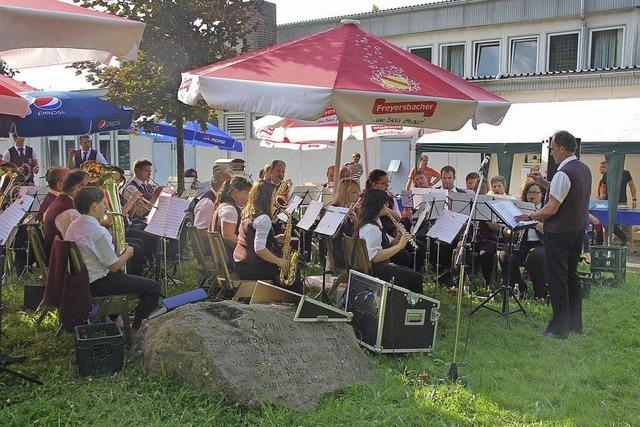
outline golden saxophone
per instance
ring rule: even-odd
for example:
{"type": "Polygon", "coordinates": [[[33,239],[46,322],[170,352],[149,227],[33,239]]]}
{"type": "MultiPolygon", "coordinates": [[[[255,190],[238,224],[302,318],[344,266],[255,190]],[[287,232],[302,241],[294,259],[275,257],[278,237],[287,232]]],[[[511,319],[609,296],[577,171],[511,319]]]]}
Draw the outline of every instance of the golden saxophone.
{"type": "Polygon", "coordinates": [[[283,180],[276,188],[275,202],[272,209],[274,217],[279,212],[284,213],[287,217],[284,235],[285,237],[282,248],[282,258],[289,260],[289,270],[280,268],[279,282],[283,285],[288,286],[292,286],[295,281],[297,272],[298,264],[301,256],[299,252],[291,250],[291,238],[293,226],[291,214],[286,211],[288,204],[288,194],[293,184],[291,180],[283,180]]]}
{"type": "Polygon", "coordinates": [[[120,255],[126,250],[127,246],[125,238],[125,219],[122,213],[122,209],[118,192],[118,186],[124,181],[124,177],[114,168],[108,166],[96,161],[86,161],[81,165],[80,169],[88,173],[91,185],[95,185],[104,191],[108,206],[108,210],[113,217],[113,234],[116,248],[116,252],[120,255]]]}

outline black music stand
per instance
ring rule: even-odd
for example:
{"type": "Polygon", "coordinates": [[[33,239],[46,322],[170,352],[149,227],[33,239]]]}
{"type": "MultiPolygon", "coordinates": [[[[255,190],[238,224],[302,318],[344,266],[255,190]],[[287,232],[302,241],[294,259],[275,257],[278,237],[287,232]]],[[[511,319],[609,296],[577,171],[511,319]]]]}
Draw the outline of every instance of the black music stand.
{"type": "Polygon", "coordinates": [[[508,258],[507,267],[507,272],[500,288],[491,294],[479,305],[471,312],[472,315],[481,308],[484,308],[494,312],[500,314],[506,318],[507,326],[510,330],[510,315],[521,312],[526,316],[526,312],[518,297],[513,292],[510,285],[512,264],[513,260],[513,243],[515,239],[515,234],[519,232],[527,232],[528,229],[535,227],[538,223],[537,221],[529,221],[518,223],[511,218],[506,217],[496,204],[486,203],[489,207],[512,232],[507,248],[507,254],[508,258]],[[502,304],[500,311],[486,305],[491,301],[497,299],[498,295],[502,295],[502,304]],[[516,310],[511,311],[510,306],[510,300],[512,296],[518,306],[516,310]]]}
{"type": "MultiPolygon", "coordinates": [[[[24,363],[26,360],[25,356],[12,357],[2,352],[2,323],[4,308],[2,304],[2,295],[4,284],[0,280],[0,373],[4,372],[14,376],[18,377],[27,381],[42,385],[43,383],[37,379],[8,368],[7,366],[24,363]]],[[[3,244],[0,248],[0,278],[4,278],[4,270],[6,255],[6,246],[3,244]]]]}

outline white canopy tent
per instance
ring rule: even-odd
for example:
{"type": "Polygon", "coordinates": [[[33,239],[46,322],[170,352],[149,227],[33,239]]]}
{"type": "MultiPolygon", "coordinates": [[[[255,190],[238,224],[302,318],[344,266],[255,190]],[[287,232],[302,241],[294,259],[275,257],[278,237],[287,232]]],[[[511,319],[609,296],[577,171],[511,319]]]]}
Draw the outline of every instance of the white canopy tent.
{"type": "Polygon", "coordinates": [[[585,142],[640,142],[640,98],[619,99],[513,104],[499,126],[480,124],[475,131],[470,122],[458,131],[428,131],[416,142],[420,144],[504,144],[540,142],[549,138],[556,130],[567,130],[585,142]]]}

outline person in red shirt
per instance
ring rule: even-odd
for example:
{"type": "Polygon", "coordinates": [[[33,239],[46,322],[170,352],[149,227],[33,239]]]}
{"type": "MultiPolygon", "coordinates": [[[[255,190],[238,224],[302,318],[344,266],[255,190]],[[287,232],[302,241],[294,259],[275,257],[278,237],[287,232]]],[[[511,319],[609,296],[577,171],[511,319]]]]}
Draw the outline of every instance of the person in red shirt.
{"type": "Polygon", "coordinates": [[[414,184],[414,178],[418,170],[424,171],[427,176],[427,185],[429,188],[435,185],[440,181],[441,177],[439,173],[435,169],[428,167],[429,156],[425,153],[421,153],[420,160],[418,166],[413,168],[411,171],[407,181],[406,190],[410,190],[414,184]]]}

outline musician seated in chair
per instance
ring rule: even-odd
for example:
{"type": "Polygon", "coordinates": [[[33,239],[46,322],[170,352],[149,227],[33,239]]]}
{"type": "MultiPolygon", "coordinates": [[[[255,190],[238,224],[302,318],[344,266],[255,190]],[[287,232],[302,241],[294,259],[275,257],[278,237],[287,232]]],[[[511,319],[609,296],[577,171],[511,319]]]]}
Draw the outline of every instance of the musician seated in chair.
{"type": "Polygon", "coordinates": [[[338,207],[351,208],[347,216],[344,220],[339,230],[335,239],[333,239],[333,258],[336,264],[328,267],[333,272],[335,268],[344,268],[343,238],[343,234],[352,238],[355,225],[357,221],[357,207],[355,207],[360,197],[360,186],[357,180],[350,178],[342,178],[334,191],[334,197],[331,205],[338,207]]]}
{"type": "MultiPolygon", "coordinates": [[[[249,193],[247,204],[241,213],[242,219],[238,236],[238,242],[233,253],[235,265],[235,271],[241,279],[252,280],[272,280],[275,284],[279,284],[280,269],[290,270],[290,260],[281,257],[276,254],[277,243],[284,243],[284,235],[273,236],[272,223],[273,208],[275,204],[275,186],[268,182],[261,180],[254,183],[249,193]]],[[[302,291],[302,283],[297,279],[291,289],[295,291],[302,291]]]]}
{"type": "Polygon", "coordinates": [[[356,229],[354,235],[365,241],[368,254],[371,265],[371,274],[389,283],[393,278],[395,285],[403,287],[417,293],[423,294],[423,279],[421,274],[411,269],[391,262],[392,258],[398,253],[403,250],[412,236],[405,231],[401,234],[397,242],[392,245],[389,238],[383,229],[380,217],[387,214],[387,193],[381,190],[371,189],[365,192],[361,200],[356,229]]]}
{"type": "MultiPolygon", "coordinates": [[[[533,284],[533,297],[536,299],[545,299],[547,295],[545,259],[545,255],[543,243],[543,226],[540,222],[535,228],[524,230],[514,245],[511,263],[510,282],[510,287],[519,284],[520,292],[524,295],[527,290],[527,286],[520,272],[520,267],[524,266],[533,284]]],[[[539,210],[542,206],[542,202],[544,198],[544,190],[534,181],[528,181],[522,191],[521,200],[530,202],[534,204],[535,210],[539,210]]],[[[503,273],[503,280],[506,280],[506,270],[508,267],[508,253],[505,251],[501,251],[499,257],[503,273]]]]}
{"type": "Polygon", "coordinates": [[[41,223],[43,222],[45,213],[50,206],[61,193],[62,191],[62,185],[64,180],[71,170],[63,167],[53,167],[48,169],[45,175],[45,179],[49,188],[49,191],[40,205],[38,212],[36,216],[36,220],[41,223]]]}
{"type": "Polygon", "coordinates": [[[151,178],[152,170],[152,162],[143,158],[134,161],[134,176],[123,189],[122,194],[124,200],[123,204],[130,198],[133,193],[137,192],[141,193],[146,202],[140,203],[132,210],[131,215],[132,219],[137,219],[142,220],[146,218],[152,207],[159,196],[163,187],[155,185],[151,178]]]}
{"type": "MultiPolygon", "coordinates": [[[[387,172],[379,169],[374,169],[369,175],[366,184],[365,192],[374,189],[380,190],[387,194],[387,210],[380,218],[383,229],[392,240],[397,239],[401,236],[402,232],[406,232],[410,229],[411,223],[408,218],[401,219],[400,211],[396,199],[389,191],[389,178],[387,172]]],[[[426,246],[421,242],[414,241],[417,247],[410,246],[394,254],[392,261],[397,264],[420,271],[424,266],[426,250],[426,246]]]]}
{"type": "MultiPolygon", "coordinates": [[[[480,265],[485,284],[488,288],[491,282],[491,278],[494,268],[499,236],[500,225],[494,222],[486,221],[480,221],[478,224],[477,238],[473,246],[474,250],[478,253],[480,265]]],[[[478,194],[485,195],[488,193],[488,186],[485,180],[478,194]]]]}
{"type": "Polygon", "coordinates": [[[194,208],[194,222],[193,224],[195,228],[202,231],[206,236],[206,231],[210,229],[217,199],[220,192],[224,184],[232,178],[232,174],[218,165],[215,165],[212,170],[212,175],[210,187],[203,195],[194,208]]]}
{"type": "Polygon", "coordinates": [[[50,206],[44,216],[43,229],[45,259],[48,261],[55,237],[63,238],[70,223],[79,217],[80,213],[74,208],[73,199],[78,191],[88,185],[90,177],[86,172],[79,170],[74,170],[67,175],[64,180],[61,188],[62,192],[50,206]]]}
{"type": "Polygon", "coordinates": [[[129,258],[133,257],[133,249],[129,245],[124,253],[119,256],[115,253],[112,238],[107,229],[101,226],[99,220],[104,217],[106,210],[106,205],[103,191],[96,187],[86,187],[77,192],[74,198],[74,204],[81,216],[70,224],[65,235],[65,240],[75,242],[78,248],[88,272],[90,287],[93,296],[103,296],[125,294],[135,294],[139,296],[140,300],[132,326],[135,331],[141,326],[141,322],[156,308],[161,292],[159,283],[146,278],[124,273],[120,271],[129,258]]]}
{"type": "Polygon", "coordinates": [[[238,235],[241,221],[241,208],[245,207],[247,203],[252,185],[243,177],[237,176],[228,181],[226,181],[218,196],[211,224],[211,231],[218,232],[222,236],[227,256],[227,264],[233,268],[233,253],[238,241],[238,235]]]}

